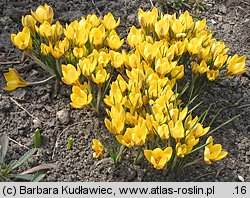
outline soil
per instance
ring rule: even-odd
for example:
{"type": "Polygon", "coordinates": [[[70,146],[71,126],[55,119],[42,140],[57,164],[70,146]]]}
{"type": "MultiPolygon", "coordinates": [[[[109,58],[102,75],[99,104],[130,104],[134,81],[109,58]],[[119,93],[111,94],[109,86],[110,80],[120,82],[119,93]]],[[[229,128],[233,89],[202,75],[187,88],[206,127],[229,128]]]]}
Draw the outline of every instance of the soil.
{"type": "MultiPolygon", "coordinates": [[[[229,153],[228,157],[219,162],[208,165],[202,164],[188,167],[178,174],[168,174],[164,176],[161,171],[154,170],[147,162],[141,166],[133,165],[130,158],[125,156],[124,162],[115,168],[110,161],[99,161],[92,158],[91,140],[95,137],[95,131],[106,132],[102,117],[98,117],[89,109],[72,109],[69,104],[70,86],[60,85],[57,93],[54,79],[45,84],[20,89],[10,92],[3,90],[5,83],[3,73],[7,71],[7,67],[14,67],[29,81],[37,81],[49,77],[42,70],[27,57],[24,57],[23,62],[19,64],[1,64],[7,62],[19,61],[22,56],[21,52],[10,43],[10,34],[21,30],[21,16],[29,13],[31,9],[35,10],[38,5],[48,3],[54,10],[55,18],[66,23],[91,13],[98,14],[97,7],[102,15],[111,11],[116,18],[120,17],[122,22],[117,31],[126,36],[131,25],[138,25],[137,18],[137,11],[140,7],[145,10],[152,8],[150,1],[128,0],[95,0],[95,7],[91,1],[77,0],[44,1],[22,0],[15,1],[5,0],[0,2],[0,40],[0,83],[0,133],[6,133],[19,144],[11,141],[7,159],[9,161],[17,159],[28,150],[24,146],[33,148],[33,136],[36,128],[40,129],[42,136],[42,147],[35,156],[29,160],[29,166],[34,166],[43,163],[56,163],[56,168],[48,172],[44,181],[198,181],[212,182],[217,181],[239,181],[243,179],[250,182],[250,121],[249,117],[250,111],[250,83],[249,74],[232,78],[216,83],[207,90],[199,99],[204,101],[201,108],[206,109],[211,104],[211,110],[206,120],[210,121],[219,108],[223,108],[213,125],[213,128],[236,115],[241,114],[236,120],[219,130],[215,135],[215,142],[221,143],[229,153]],[[73,150],[68,150],[66,144],[69,137],[73,138],[73,150]]],[[[203,0],[204,10],[199,11],[198,18],[207,18],[208,26],[213,30],[215,39],[223,40],[230,49],[230,54],[247,55],[247,66],[250,67],[250,37],[248,33],[250,29],[250,2],[241,0],[220,1],[216,0],[203,0]]],[[[166,7],[159,2],[153,1],[161,10],[166,11],[166,7]]],[[[178,10],[182,6],[174,8],[167,6],[167,12],[178,10]]]]}

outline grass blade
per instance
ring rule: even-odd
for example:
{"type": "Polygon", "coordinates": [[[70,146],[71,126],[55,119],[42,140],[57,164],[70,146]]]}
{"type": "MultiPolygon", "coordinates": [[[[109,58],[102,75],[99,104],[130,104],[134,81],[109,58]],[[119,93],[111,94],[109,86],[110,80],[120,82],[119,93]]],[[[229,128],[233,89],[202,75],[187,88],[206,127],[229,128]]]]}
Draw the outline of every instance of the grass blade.
{"type": "Polygon", "coordinates": [[[4,164],[4,160],[6,156],[8,148],[9,141],[8,136],[4,133],[2,134],[0,134],[0,164],[4,164]]]}
{"type": "Polygon", "coordinates": [[[32,182],[40,182],[46,175],[46,171],[38,171],[35,175],[31,181],[32,182]]]}
{"type": "Polygon", "coordinates": [[[240,116],[240,114],[236,116],[235,116],[227,121],[223,123],[217,127],[213,129],[208,133],[207,134],[208,137],[210,135],[222,127],[231,122],[240,116]]]}
{"type": "Polygon", "coordinates": [[[40,148],[41,146],[41,135],[39,129],[36,129],[34,136],[34,147],[36,148],[40,148]]]}
{"type": "Polygon", "coordinates": [[[19,160],[15,162],[10,165],[12,169],[14,169],[20,166],[21,165],[31,157],[37,150],[38,149],[34,148],[30,150],[25,153],[19,160]]]}

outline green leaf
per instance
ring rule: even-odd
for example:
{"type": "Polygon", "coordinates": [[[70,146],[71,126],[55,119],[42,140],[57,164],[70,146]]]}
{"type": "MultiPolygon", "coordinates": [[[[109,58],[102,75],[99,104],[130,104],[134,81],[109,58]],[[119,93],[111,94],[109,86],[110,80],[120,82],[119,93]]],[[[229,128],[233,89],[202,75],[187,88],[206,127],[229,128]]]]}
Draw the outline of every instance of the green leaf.
{"type": "Polygon", "coordinates": [[[32,182],[40,182],[46,175],[46,171],[38,171],[35,175],[31,181],[32,182]]]}
{"type": "Polygon", "coordinates": [[[23,180],[30,181],[34,178],[34,175],[32,174],[15,174],[14,177],[15,179],[19,179],[23,180]]]}
{"type": "Polygon", "coordinates": [[[211,107],[211,103],[208,108],[205,112],[206,112],[202,120],[201,119],[201,124],[204,122],[207,115],[211,107]]]}
{"type": "Polygon", "coordinates": [[[223,123],[217,127],[213,129],[208,133],[205,135],[208,136],[210,135],[222,127],[231,122],[240,116],[240,114],[236,116],[235,116],[227,121],[223,123]]]}
{"type": "Polygon", "coordinates": [[[4,160],[6,156],[8,148],[9,141],[8,136],[4,133],[2,134],[0,134],[0,164],[4,164],[4,160]]]}
{"type": "Polygon", "coordinates": [[[14,169],[18,167],[28,160],[37,150],[38,149],[34,148],[32,149],[31,149],[24,154],[19,160],[10,164],[11,168],[14,169]]]}
{"type": "Polygon", "coordinates": [[[184,86],[180,93],[179,94],[177,98],[178,101],[181,97],[186,91],[189,87],[189,82],[187,82],[184,86]]]}
{"type": "Polygon", "coordinates": [[[36,129],[34,136],[34,147],[36,148],[40,148],[41,146],[41,135],[39,129],[36,129]]]}
{"type": "Polygon", "coordinates": [[[219,114],[221,112],[222,108],[218,110],[218,111],[211,121],[209,125],[210,127],[214,121],[219,114]]]}
{"type": "Polygon", "coordinates": [[[207,143],[203,145],[198,147],[191,151],[188,155],[192,155],[191,154],[199,151],[209,144],[211,144],[209,143],[211,142],[207,143]]]}
{"type": "Polygon", "coordinates": [[[71,137],[68,139],[67,148],[69,150],[71,150],[73,147],[73,139],[71,137]]]}
{"type": "Polygon", "coordinates": [[[191,109],[188,111],[188,115],[189,114],[202,104],[203,102],[202,101],[200,102],[191,109]]]}

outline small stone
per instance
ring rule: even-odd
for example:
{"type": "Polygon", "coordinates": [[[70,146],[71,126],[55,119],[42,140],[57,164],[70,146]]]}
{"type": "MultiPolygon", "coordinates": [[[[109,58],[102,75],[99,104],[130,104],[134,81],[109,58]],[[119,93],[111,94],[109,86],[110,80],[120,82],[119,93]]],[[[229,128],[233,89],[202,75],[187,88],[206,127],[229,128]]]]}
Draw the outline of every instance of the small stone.
{"type": "Polygon", "coordinates": [[[69,113],[66,109],[62,109],[64,110],[61,110],[56,113],[56,117],[59,121],[61,124],[68,124],[69,120],[69,113]]]}
{"type": "Polygon", "coordinates": [[[227,12],[226,6],[222,4],[222,5],[219,6],[219,11],[224,14],[228,13],[227,12]]]}
{"type": "Polygon", "coordinates": [[[36,70],[34,69],[32,69],[30,73],[30,76],[34,76],[40,73],[36,70]]]}
{"type": "Polygon", "coordinates": [[[41,122],[37,119],[33,119],[33,129],[41,128],[41,122]]]}
{"type": "Polygon", "coordinates": [[[211,22],[212,24],[216,24],[216,21],[212,19],[211,18],[211,22]]]}

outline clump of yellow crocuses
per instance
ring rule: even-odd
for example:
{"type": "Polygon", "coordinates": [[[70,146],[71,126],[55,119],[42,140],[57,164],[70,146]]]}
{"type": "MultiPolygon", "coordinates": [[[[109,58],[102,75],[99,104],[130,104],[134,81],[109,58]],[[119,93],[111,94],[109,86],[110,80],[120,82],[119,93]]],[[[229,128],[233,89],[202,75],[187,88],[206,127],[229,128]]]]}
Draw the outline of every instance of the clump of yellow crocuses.
{"type": "MultiPolygon", "coordinates": [[[[144,158],[157,169],[162,169],[172,171],[177,171],[194,163],[189,156],[199,157],[194,162],[204,161],[208,164],[223,159],[227,154],[220,144],[213,144],[213,138],[211,134],[216,130],[211,128],[211,124],[205,127],[204,123],[208,110],[198,116],[192,116],[194,108],[190,108],[193,98],[201,92],[208,84],[225,77],[243,74],[246,70],[245,61],[246,57],[237,55],[229,56],[228,49],[224,43],[213,38],[211,30],[207,27],[205,19],[195,21],[187,11],[179,16],[161,13],[154,7],[150,12],[139,9],[138,14],[139,28],[132,26],[127,36],[126,41],[130,48],[128,52],[120,49],[124,43],[124,39],[117,34],[116,29],[120,23],[120,18],[115,19],[112,13],[105,14],[103,18],[92,14],[83,17],[79,20],[75,20],[63,27],[59,21],[54,21],[54,11],[48,4],[39,7],[29,15],[23,16],[22,21],[23,27],[22,31],[16,34],[11,34],[11,40],[13,44],[29,56],[53,77],[57,78],[66,84],[72,86],[71,100],[70,105],[75,108],[84,108],[90,106],[99,114],[100,108],[105,106],[107,115],[104,120],[105,125],[111,136],[111,142],[105,142],[101,134],[97,134],[103,143],[96,139],[93,139],[94,159],[104,155],[105,148],[116,164],[122,159],[122,155],[129,149],[137,152],[135,163],[142,162],[144,158]],[[189,100],[186,104],[182,101],[183,94],[189,86],[190,91],[188,94],[189,100]],[[204,150],[204,156],[198,156],[199,150],[204,150]],[[181,90],[179,84],[186,84],[181,90]],[[184,83],[178,83],[187,79],[191,79],[184,83]],[[185,74],[191,77],[184,78],[185,74]]],[[[22,87],[38,83],[30,83],[23,80],[15,69],[9,68],[9,72],[4,74],[7,84],[6,90],[10,91],[22,87]]]]}

